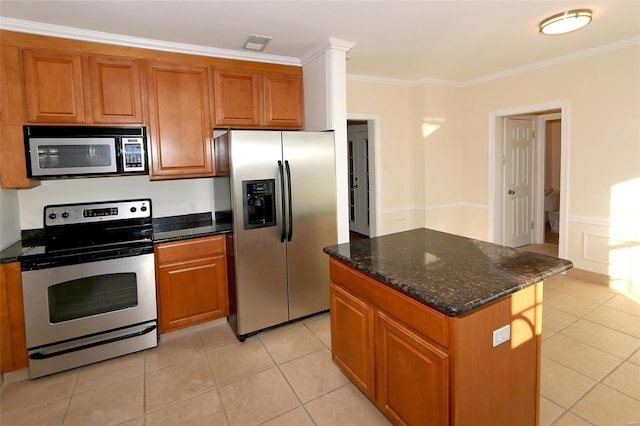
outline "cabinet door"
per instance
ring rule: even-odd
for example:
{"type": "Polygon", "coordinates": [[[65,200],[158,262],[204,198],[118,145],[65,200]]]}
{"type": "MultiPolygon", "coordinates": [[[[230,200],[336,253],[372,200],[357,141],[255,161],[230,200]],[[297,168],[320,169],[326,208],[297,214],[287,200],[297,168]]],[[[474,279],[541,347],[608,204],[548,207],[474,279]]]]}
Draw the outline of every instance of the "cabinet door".
{"type": "Polygon", "coordinates": [[[125,58],[102,56],[89,56],[89,64],[93,119],[94,123],[125,123],[137,124],[143,122],[142,109],[142,98],[141,75],[139,60],[132,58],[125,58]]]}
{"type": "Polygon", "coordinates": [[[22,54],[25,97],[27,121],[35,123],[84,123],[85,119],[82,70],[82,59],[81,55],[63,53],[50,51],[24,50],[22,54]]]}
{"type": "Polygon", "coordinates": [[[28,365],[25,328],[24,323],[24,315],[21,278],[20,262],[12,262],[14,263],[0,264],[0,373],[11,371],[27,367],[28,365]]]}
{"type": "Polygon", "coordinates": [[[374,354],[373,339],[374,309],[363,301],[348,293],[335,285],[331,284],[330,289],[331,317],[331,333],[332,355],[333,360],[360,390],[371,400],[375,400],[374,354]]]}
{"type": "Polygon", "coordinates": [[[377,312],[376,321],[376,382],[377,404],[383,413],[395,424],[404,425],[448,425],[448,357],[446,353],[382,312],[377,312]]]}
{"type": "Polygon", "coordinates": [[[214,86],[215,126],[248,127],[257,127],[261,125],[262,103],[260,73],[256,71],[238,69],[216,68],[213,71],[214,86]]]}
{"type": "Polygon", "coordinates": [[[160,332],[164,332],[223,317],[228,315],[228,308],[226,262],[224,254],[162,266],[158,266],[159,314],[160,332]]]}
{"type": "Polygon", "coordinates": [[[264,73],[263,78],[264,104],[264,126],[274,128],[287,128],[302,129],[304,125],[303,91],[302,76],[298,75],[279,73],[264,73]]]}
{"type": "Polygon", "coordinates": [[[27,188],[39,184],[39,180],[32,180],[27,177],[24,143],[23,126],[26,122],[25,113],[26,109],[20,106],[25,105],[22,78],[23,65],[19,48],[15,46],[2,45],[0,52],[0,74],[1,78],[0,91],[0,183],[3,188],[27,188]]]}
{"type": "Polygon", "coordinates": [[[215,175],[212,148],[212,130],[209,101],[210,97],[209,76],[208,67],[204,66],[158,62],[150,62],[147,68],[147,78],[149,102],[149,132],[152,164],[150,179],[162,179],[188,177],[206,177],[215,175]]]}

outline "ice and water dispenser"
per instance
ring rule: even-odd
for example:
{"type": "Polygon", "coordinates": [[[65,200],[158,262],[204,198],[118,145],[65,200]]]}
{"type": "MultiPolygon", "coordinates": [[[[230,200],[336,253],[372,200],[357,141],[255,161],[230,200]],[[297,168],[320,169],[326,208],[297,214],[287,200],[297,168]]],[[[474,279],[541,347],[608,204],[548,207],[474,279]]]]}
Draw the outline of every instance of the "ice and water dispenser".
{"type": "Polygon", "coordinates": [[[276,226],[275,179],[266,179],[264,180],[251,180],[242,182],[243,194],[243,204],[244,226],[245,230],[272,226],[276,226]]]}

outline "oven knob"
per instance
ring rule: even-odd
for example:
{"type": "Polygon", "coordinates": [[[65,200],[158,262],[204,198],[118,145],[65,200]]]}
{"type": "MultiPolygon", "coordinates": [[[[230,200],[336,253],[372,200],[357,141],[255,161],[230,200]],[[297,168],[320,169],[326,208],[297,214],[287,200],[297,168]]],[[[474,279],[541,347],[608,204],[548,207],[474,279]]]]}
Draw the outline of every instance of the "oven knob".
{"type": "Polygon", "coordinates": [[[146,212],[147,211],[147,207],[143,205],[140,209],[142,212],[146,212]]]}
{"type": "Polygon", "coordinates": [[[136,207],[131,207],[130,210],[131,213],[135,213],[137,211],[136,207]]]}
{"type": "Polygon", "coordinates": [[[50,220],[55,220],[57,218],[57,214],[55,213],[50,213],[48,217],[49,217],[50,220]]]}
{"type": "Polygon", "coordinates": [[[69,217],[69,213],[67,212],[63,212],[61,216],[65,219],[69,217]]]}

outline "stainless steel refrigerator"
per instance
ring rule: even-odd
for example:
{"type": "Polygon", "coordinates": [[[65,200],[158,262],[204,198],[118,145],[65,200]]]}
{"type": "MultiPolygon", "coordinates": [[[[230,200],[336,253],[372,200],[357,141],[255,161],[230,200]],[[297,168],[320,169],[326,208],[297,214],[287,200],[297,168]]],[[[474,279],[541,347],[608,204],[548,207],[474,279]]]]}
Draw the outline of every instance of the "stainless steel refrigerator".
{"type": "Polygon", "coordinates": [[[323,247],[337,243],[334,132],[232,130],[223,136],[228,140],[230,187],[234,226],[235,288],[230,293],[232,310],[229,321],[240,340],[255,332],[324,311],[329,310],[329,281],[328,260],[322,251],[323,247]]]}

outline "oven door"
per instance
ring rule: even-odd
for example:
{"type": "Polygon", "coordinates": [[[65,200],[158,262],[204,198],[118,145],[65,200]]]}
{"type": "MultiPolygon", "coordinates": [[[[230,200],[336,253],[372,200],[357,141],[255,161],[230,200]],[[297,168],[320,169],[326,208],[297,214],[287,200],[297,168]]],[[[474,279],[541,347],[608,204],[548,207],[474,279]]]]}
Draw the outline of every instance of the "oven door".
{"type": "Polygon", "coordinates": [[[27,346],[30,352],[34,349],[62,342],[66,342],[84,337],[116,332],[121,329],[157,320],[154,255],[152,253],[28,271],[23,271],[22,278],[27,346]]]}

